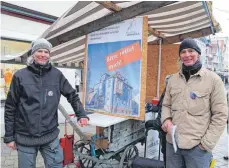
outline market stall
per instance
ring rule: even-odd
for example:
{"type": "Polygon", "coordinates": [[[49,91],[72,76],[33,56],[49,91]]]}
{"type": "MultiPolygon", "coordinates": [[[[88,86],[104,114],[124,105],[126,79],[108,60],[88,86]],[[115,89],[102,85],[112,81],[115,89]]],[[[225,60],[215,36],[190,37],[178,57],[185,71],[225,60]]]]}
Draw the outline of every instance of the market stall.
{"type": "MultiPolygon", "coordinates": [[[[91,119],[89,124],[96,127],[96,134],[90,136],[91,140],[95,139],[102,147],[98,149],[104,150],[108,159],[115,158],[120,162],[119,167],[126,166],[130,166],[123,160],[131,160],[124,155],[130,151],[134,153],[133,157],[138,155],[135,144],[145,139],[144,125],[145,117],[145,103],[151,103],[152,99],[159,99],[161,93],[164,87],[164,77],[177,71],[177,53],[178,46],[173,44],[179,42],[188,37],[196,38],[213,34],[220,30],[219,26],[211,14],[211,2],[187,1],[178,2],[174,1],[135,1],[131,2],[113,1],[96,2],[92,1],[79,1],[54,23],[41,37],[45,38],[51,42],[53,46],[51,53],[51,58],[55,66],[70,67],[80,67],[84,70],[83,77],[83,95],[81,99],[86,110],[93,113],[88,115],[91,119]],[[122,156],[116,155],[123,152],[122,156]]],[[[98,161],[100,156],[89,143],[90,149],[81,155],[85,146],[78,146],[75,154],[81,159],[81,166],[86,167],[93,167],[98,165],[103,162],[98,161]],[[84,159],[86,162],[82,163],[84,159]]],[[[153,146],[158,149],[158,135],[154,134],[153,138],[149,146],[153,146]]],[[[20,56],[21,61],[25,61],[29,54],[29,51],[20,56]]],[[[66,111],[70,114],[73,111],[66,111]]]]}

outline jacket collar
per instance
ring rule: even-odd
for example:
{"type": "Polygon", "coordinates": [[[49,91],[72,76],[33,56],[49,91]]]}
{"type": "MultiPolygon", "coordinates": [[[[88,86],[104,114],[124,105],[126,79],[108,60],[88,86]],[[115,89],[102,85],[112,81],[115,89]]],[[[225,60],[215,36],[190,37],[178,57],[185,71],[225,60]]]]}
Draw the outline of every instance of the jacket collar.
{"type": "MultiPolygon", "coordinates": [[[[206,71],[207,70],[203,67],[201,67],[201,69],[195,74],[193,74],[201,77],[203,77],[205,75],[206,71]]],[[[180,68],[179,75],[182,76],[183,76],[182,68],[181,70],[180,68]]]]}
{"type": "Polygon", "coordinates": [[[38,75],[42,75],[47,72],[50,71],[50,70],[52,67],[51,63],[48,63],[44,65],[42,65],[36,64],[35,62],[30,65],[28,65],[28,69],[29,69],[35,73],[40,74],[38,75]]]}

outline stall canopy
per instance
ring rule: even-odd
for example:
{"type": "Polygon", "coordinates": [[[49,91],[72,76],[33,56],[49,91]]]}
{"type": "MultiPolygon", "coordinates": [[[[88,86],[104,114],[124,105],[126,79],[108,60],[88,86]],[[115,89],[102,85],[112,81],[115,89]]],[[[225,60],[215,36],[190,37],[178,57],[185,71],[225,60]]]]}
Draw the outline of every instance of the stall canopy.
{"type": "MultiPolygon", "coordinates": [[[[219,31],[220,27],[217,22],[213,18],[211,12],[211,2],[195,1],[180,2],[174,1],[99,1],[80,1],[67,11],[43,33],[42,37],[50,41],[54,46],[51,52],[51,57],[53,62],[59,65],[72,66],[79,65],[84,59],[86,35],[90,33],[127,19],[144,16],[148,16],[148,44],[158,44],[158,38],[162,39],[162,44],[170,44],[182,41],[185,37],[191,37],[196,38],[209,35],[219,31]]],[[[23,61],[27,57],[29,52],[27,52],[21,56],[23,61]]]]}

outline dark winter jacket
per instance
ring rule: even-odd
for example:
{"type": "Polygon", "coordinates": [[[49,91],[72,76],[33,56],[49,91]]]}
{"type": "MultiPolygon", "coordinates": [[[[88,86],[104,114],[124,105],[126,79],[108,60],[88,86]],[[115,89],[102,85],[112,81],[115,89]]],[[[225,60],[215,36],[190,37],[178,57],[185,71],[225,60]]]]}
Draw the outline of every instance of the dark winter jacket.
{"type": "Polygon", "coordinates": [[[35,64],[31,65],[18,71],[14,74],[12,81],[7,97],[5,105],[5,133],[4,142],[7,143],[15,140],[15,134],[28,137],[41,137],[45,135],[52,134],[52,132],[56,132],[58,125],[58,106],[60,99],[61,94],[65,96],[73,108],[78,119],[87,117],[86,116],[85,112],[78,96],[75,91],[64,76],[61,71],[53,67],[49,64],[42,66],[35,64]]]}

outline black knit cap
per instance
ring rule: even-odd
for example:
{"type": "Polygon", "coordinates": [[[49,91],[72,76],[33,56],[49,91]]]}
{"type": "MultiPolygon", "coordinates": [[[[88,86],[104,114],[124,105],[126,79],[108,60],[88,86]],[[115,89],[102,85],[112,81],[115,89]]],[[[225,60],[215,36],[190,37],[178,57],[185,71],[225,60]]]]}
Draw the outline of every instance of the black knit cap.
{"type": "Polygon", "coordinates": [[[192,48],[193,49],[201,55],[201,50],[194,39],[190,38],[185,38],[187,39],[184,39],[180,45],[179,51],[179,55],[180,53],[183,49],[192,48]]]}

